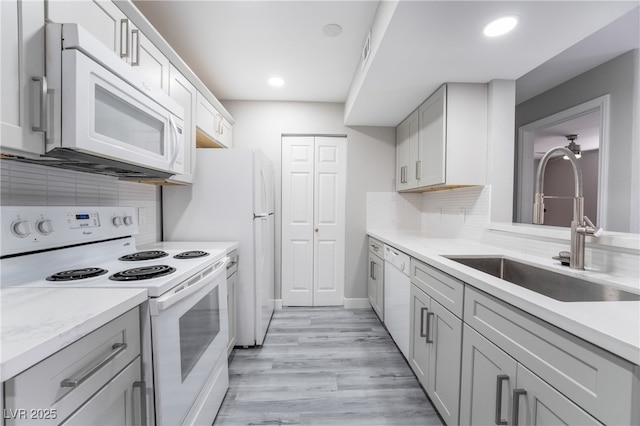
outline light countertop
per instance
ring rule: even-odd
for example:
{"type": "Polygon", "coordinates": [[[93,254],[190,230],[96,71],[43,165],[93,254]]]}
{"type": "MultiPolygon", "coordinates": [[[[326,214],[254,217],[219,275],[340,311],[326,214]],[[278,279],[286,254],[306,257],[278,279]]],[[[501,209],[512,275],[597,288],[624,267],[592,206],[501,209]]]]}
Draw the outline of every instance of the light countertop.
{"type": "Polygon", "coordinates": [[[550,270],[580,277],[590,281],[606,283],[634,293],[640,293],[638,279],[616,276],[588,271],[573,271],[553,260],[528,255],[490,245],[454,239],[432,238],[413,232],[385,230],[368,230],[369,235],[418,259],[487,293],[591,343],[617,355],[635,364],[640,366],[640,301],[608,302],[562,302],[507,282],[458,263],[442,256],[451,255],[480,255],[484,256],[501,255],[550,270]]]}
{"type": "Polygon", "coordinates": [[[147,300],[147,292],[143,289],[79,288],[13,288],[0,288],[0,380],[5,381],[121,315],[147,300]]]}

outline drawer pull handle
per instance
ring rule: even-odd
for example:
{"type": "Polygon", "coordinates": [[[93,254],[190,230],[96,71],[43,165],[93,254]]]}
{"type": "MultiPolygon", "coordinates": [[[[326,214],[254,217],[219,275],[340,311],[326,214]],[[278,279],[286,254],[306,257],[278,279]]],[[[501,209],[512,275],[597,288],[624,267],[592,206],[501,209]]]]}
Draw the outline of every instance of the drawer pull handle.
{"type": "Polygon", "coordinates": [[[518,426],[519,414],[519,402],[520,396],[527,395],[527,391],[523,389],[515,389],[513,392],[513,398],[512,405],[513,403],[512,412],[512,425],[514,426],[518,426]]]}
{"type": "Polygon", "coordinates": [[[509,420],[502,419],[501,415],[502,411],[502,405],[503,383],[509,380],[509,375],[497,375],[496,392],[495,417],[495,425],[507,425],[509,420]]]}
{"type": "Polygon", "coordinates": [[[425,322],[424,317],[424,313],[427,312],[428,314],[428,308],[424,307],[421,307],[420,310],[420,337],[427,337],[427,335],[424,329],[425,322]]]}
{"type": "Polygon", "coordinates": [[[141,421],[141,425],[147,425],[147,416],[146,393],[146,381],[137,381],[133,383],[133,388],[140,388],[140,401],[141,421]]]}
{"type": "Polygon", "coordinates": [[[433,343],[432,330],[431,322],[431,318],[435,315],[433,312],[429,312],[428,314],[427,312],[427,323],[426,327],[427,327],[426,339],[426,343],[433,343]]]}
{"type": "Polygon", "coordinates": [[[75,388],[81,384],[97,372],[106,365],[117,356],[128,348],[126,343],[115,343],[112,347],[112,351],[101,361],[85,373],[78,379],[73,379],[71,378],[62,380],[60,384],[61,387],[70,387],[75,388]]]}

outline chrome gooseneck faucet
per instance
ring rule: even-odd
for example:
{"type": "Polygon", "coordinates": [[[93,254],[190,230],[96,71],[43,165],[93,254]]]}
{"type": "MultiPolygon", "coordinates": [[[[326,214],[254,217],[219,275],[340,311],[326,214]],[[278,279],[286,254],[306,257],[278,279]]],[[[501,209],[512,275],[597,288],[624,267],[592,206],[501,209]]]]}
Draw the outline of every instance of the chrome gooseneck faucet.
{"type": "Polygon", "coordinates": [[[533,224],[544,224],[544,221],[544,180],[544,175],[547,163],[553,154],[559,152],[563,153],[568,159],[572,166],[574,174],[575,191],[573,199],[573,218],[571,224],[571,233],[569,265],[572,269],[584,270],[585,236],[589,235],[597,237],[603,233],[602,229],[595,226],[588,217],[584,215],[583,181],[581,168],[574,153],[569,149],[562,147],[557,147],[551,149],[545,153],[541,160],[537,171],[535,200],[533,208],[533,224]]]}

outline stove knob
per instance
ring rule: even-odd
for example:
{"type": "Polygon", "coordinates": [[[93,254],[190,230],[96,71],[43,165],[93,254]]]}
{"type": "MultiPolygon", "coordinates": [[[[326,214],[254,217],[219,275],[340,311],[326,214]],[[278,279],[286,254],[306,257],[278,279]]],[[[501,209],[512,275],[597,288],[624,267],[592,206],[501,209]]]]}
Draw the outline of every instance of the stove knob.
{"type": "Polygon", "coordinates": [[[47,219],[42,219],[36,223],[36,228],[37,232],[43,235],[48,235],[52,233],[54,231],[52,221],[47,219]]]}
{"type": "Polygon", "coordinates": [[[124,216],[124,218],[123,220],[125,225],[128,226],[132,225],[133,224],[133,220],[132,216],[124,216]]]}
{"type": "Polygon", "coordinates": [[[15,220],[11,225],[11,232],[16,236],[20,238],[24,238],[31,234],[32,232],[31,224],[25,220],[15,220]]]}
{"type": "Polygon", "coordinates": [[[118,216],[114,216],[112,219],[112,223],[115,227],[119,227],[123,224],[122,217],[118,216]]]}

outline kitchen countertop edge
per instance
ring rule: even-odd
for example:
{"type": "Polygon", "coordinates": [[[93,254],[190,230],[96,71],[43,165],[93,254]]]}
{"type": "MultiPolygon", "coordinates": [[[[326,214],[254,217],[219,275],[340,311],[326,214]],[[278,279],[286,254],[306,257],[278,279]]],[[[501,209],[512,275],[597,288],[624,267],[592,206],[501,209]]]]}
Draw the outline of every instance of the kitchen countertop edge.
{"type": "Polygon", "coordinates": [[[146,289],[76,288],[22,288],[15,287],[0,289],[2,305],[2,343],[0,369],[0,380],[3,382],[15,376],[146,301],[148,297],[146,289]],[[6,305],[17,302],[23,307],[30,306],[29,310],[18,312],[6,305]],[[24,315],[32,315],[30,320],[24,320],[24,315]],[[77,306],[79,310],[74,310],[71,305],[77,306]],[[50,307],[62,306],[57,310],[50,307]],[[63,300],[66,305],[59,305],[63,300]]]}

